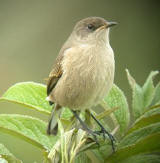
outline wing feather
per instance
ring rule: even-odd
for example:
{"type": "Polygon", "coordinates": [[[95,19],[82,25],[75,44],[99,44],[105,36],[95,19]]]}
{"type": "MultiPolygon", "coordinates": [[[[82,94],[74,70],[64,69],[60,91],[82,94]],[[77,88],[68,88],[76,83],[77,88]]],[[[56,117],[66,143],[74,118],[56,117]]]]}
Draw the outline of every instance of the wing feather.
{"type": "Polygon", "coordinates": [[[57,58],[52,70],[49,75],[48,81],[47,84],[47,95],[49,95],[52,91],[56,85],[58,81],[63,73],[61,63],[63,56],[64,55],[59,55],[57,58]]]}

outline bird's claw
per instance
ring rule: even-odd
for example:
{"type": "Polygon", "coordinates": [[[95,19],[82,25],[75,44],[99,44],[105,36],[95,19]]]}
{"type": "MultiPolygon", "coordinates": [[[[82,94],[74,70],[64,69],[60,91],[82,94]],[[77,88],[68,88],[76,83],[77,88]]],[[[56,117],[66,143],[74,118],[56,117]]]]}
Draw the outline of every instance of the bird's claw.
{"type": "Polygon", "coordinates": [[[108,132],[104,129],[102,127],[102,129],[98,131],[94,131],[95,134],[99,135],[103,134],[103,138],[106,139],[106,135],[108,135],[108,136],[112,141],[116,141],[113,135],[108,132]]]}
{"type": "Polygon", "coordinates": [[[108,135],[109,139],[110,139],[113,151],[114,152],[115,151],[114,142],[116,141],[113,135],[108,132],[103,128],[102,127],[100,131],[94,131],[95,134],[99,135],[103,134],[104,141],[106,139],[106,135],[108,135]]]}

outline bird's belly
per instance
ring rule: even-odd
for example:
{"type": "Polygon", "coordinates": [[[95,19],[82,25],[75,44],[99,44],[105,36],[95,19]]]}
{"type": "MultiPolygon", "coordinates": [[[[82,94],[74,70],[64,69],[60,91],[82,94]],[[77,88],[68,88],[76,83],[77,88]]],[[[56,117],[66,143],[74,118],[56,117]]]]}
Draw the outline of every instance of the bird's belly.
{"type": "Polygon", "coordinates": [[[96,58],[83,58],[77,59],[78,63],[76,62],[72,62],[70,63],[70,67],[66,67],[68,68],[68,73],[67,70],[66,70],[55,88],[54,92],[54,96],[55,102],[56,102],[62,106],[69,107],[70,109],[74,109],[76,110],[89,108],[99,103],[108,92],[110,89],[113,83],[114,73],[114,58],[110,58],[111,59],[109,62],[107,57],[111,57],[109,56],[103,56],[101,60],[98,58],[99,59],[97,62],[96,58]]]}

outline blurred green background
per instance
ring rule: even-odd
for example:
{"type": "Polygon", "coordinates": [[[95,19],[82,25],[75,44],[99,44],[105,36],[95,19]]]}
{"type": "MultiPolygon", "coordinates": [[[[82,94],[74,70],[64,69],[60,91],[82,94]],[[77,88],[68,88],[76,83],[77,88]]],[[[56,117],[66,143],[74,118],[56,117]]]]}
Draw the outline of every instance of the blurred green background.
{"type": "MultiPolygon", "coordinates": [[[[0,79],[0,96],[12,85],[18,82],[27,81],[32,81],[44,83],[44,78],[48,77],[50,71],[55,58],[57,55],[62,45],[69,35],[75,23],[81,19],[90,16],[99,16],[109,20],[117,21],[120,24],[111,30],[110,38],[112,47],[115,53],[116,69],[115,82],[125,93],[130,99],[130,90],[126,79],[125,68],[129,69],[131,73],[141,85],[143,83],[148,74],[152,70],[159,70],[160,66],[160,1],[156,0],[125,0],[121,1],[111,0],[67,0],[6,0],[0,0],[0,79]]],[[[9,150],[26,163],[37,161],[38,163],[42,162],[42,156],[40,156],[40,150],[25,142],[9,135],[0,133],[0,142],[6,145],[9,150]]],[[[45,121],[49,118],[34,111],[12,104],[0,102],[0,113],[14,113],[32,115],[43,118],[45,121]]]]}

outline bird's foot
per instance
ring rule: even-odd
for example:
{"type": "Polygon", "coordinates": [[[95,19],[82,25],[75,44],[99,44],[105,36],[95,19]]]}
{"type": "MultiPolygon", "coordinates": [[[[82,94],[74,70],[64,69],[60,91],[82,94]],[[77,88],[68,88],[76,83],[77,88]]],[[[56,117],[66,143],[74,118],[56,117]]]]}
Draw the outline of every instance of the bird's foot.
{"type": "Polygon", "coordinates": [[[93,137],[93,139],[98,146],[99,144],[97,137],[98,134],[90,129],[88,127],[86,131],[93,137]]]}
{"type": "Polygon", "coordinates": [[[115,147],[114,142],[116,141],[113,135],[108,132],[107,131],[106,129],[102,127],[100,131],[94,131],[95,134],[99,135],[103,134],[104,141],[106,139],[106,135],[108,135],[109,139],[110,139],[113,151],[114,153],[115,151],[115,147]]]}

